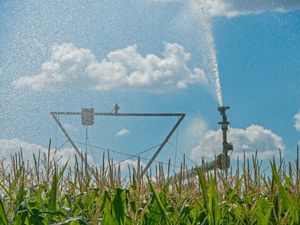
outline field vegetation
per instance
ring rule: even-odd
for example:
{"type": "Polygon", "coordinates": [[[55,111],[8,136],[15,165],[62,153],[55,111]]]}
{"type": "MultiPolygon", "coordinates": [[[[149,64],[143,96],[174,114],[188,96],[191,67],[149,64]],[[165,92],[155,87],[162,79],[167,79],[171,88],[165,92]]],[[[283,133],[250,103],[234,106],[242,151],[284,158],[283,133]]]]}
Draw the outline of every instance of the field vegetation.
{"type": "Polygon", "coordinates": [[[33,164],[23,161],[22,151],[10,157],[10,166],[6,166],[8,159],[1,161],[0,172],[0,224],[7,225],[13,225],[34,224],[39,225],[48,224],[65,225],[93,224],[110,225],[145,224],[149,225],[164,224],[210,224],[214,225],[225,224],[259,224],[263,225],[274,224],[300,224],[300,184],[299,151],[294,162],[285,162],[282,158],[270,160],[266,171],[256,155],[236,162],[236,170],[230,170],[227,174],[218,170],[205,173],[198,170],[195,176],[189,175],[183,159],[180,171],[175,177],[171,172],[170,166],[157,165],[155,171],[149,171],[148,176],[141,176],[141,169],[139,165],[136,169],[130,168],[127,179],[122,180],[120,168],[109,157],[105,161],[104,157],[100,168],[88,166],[86,160],[77,160],[74,165],[67,164],[59,166],[58,162],[51,158],[49,149],[48,154],[33,155],[33,164]]]}

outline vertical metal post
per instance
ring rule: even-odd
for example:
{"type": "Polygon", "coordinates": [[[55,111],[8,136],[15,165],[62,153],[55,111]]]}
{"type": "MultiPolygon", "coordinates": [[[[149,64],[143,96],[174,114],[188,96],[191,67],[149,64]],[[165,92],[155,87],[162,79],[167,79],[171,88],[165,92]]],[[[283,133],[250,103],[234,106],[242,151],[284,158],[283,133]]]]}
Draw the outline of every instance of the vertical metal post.
{"type": "Polygon", "coordinates": [[[218,111],[219,111],[222,117],[222,121],[218,123],[222,126],[221,127],[223,135],[223,140],[222,144],[223,148],[223,153],[219,160],[219,167],[220,167],[224,170],[227,176],[227,170],[230,166],[230,158],[228,154],[228,152],[233,150],[233,145],[230,143],[228,143],[227,136],[229,121],[228,123],[226,112],[226,111],[231,108],[227,106],[220,106],[222,107],[218,107],[218,111]]]}

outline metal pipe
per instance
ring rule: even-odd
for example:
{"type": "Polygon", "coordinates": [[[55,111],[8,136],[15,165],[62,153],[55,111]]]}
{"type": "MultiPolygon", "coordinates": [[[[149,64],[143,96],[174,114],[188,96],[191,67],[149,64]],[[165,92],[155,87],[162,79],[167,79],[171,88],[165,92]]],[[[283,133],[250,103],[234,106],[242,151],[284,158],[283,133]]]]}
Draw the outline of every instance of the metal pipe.
{"type": "MultiPolygon", "coordinates": [[[[125,117],[179,117],[178,121],[176,123],[171,130],[167,135],[150,160],[142,172],[143,176],[144,175],[156,158],[161,151],[169,140],[184,118],[186,114],[182,113],[120,113],[118,112],[120,108],[116,103],[113,112],[105,113],[107,112],[93,112],[93,115],[98,116],[113,116],[120,117],[118,116],[125,117]]],[[[83,114],[79,112],[51,112],[51,114],[58,125],[71,144],[72,146],[80,156],[83,160],[84,158],[82,154],[64,128],[60,122],[57,118],[57,116],[62,115],[68,115],[72,116],[76,115],[77,116],[83,114]]]]}
{"type": "Polygon", "coordinates": [[[58,125],[61,130],[64,134],[74,149],[84,162],[85,160],[85,158],[83,154],[77,147],[71,138],[68,134],[66,130],[65,130],[63,126],[58,119],[55,114],[56,113],[52,113],[51,111],[51,114],[53,118],[58,125]]]}
{"type": "Polygon", "coordinates": [[[197,174],[197,169],[201,170],[203,172],[208,172],[212,170],[217,169],[225,170],[229,168],[230,164],[230,158],[229,156],[222,153],[223,154],[218,155],[215,160],[212,161],[201,165],[202,166],[197,167],[187,171],[187,173],[189,177],[198,175],[197,174]]]}
{"type": "Polygon", "coordinates": [[[155,159],[160,152],[166,144],[172,135],[178,127],[183,119],[184,119],[185,115],[186,114],[181,114],[181,115],[176,123],[173,127],[171,131],[169,133],[165,138],[161,145],[159,147],[154,154],[144,169],[143,168],[142,175],[144,175],[155,159]]]}
{"type": "Polygon", "coordinates": [[[217,169],[226,170],[230,167],[230,158],[228,154],[228,152],[233,150],[233,146],[232,143],[228,143],[227,136],[229,122],[227,118],[226,111],[231,108],[227,106],[222,106],[217,108],[220,113],[222,118],[222,122],[217,123],[221,125],[222,134],[223,138],[222,145],[222,153],[217,156],[216,159],[210,162],[204,164],[196,168],[194,168],[186,172],[191,176],[195,176],[197,173],[197,168],[203,171],[203,172],[207,172],[211,170],[217,169]]]}
{"type": "MultiPolygon", "coordinates": [[[[178,117],[185,116],[185,114],[183,113],[109,113],[99,112],[95,112],[94,115],[99,116],[111,116],[136,117],[178,117]]],[[[58,115],[81,115],[81,113],[79,112],[51,112],[51,114],[58,115]]]]}

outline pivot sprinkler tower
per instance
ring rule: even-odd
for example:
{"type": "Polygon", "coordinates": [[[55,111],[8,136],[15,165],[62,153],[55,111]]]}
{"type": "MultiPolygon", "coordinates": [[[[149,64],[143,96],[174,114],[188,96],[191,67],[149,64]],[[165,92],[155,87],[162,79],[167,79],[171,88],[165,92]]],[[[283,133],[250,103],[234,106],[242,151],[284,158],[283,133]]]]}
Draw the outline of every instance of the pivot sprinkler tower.
{"type": "Polygon", "coordinates": [[[230,158],[228,154],[229,152],[233,150],[233,146],[232,143],[228,143],[227,136],[229,121],[228,123],[226,112],[226,111],[231,108],[227,106],[220,106],[222,107],[218,107],[218,111],[219,111],[222,118],[222,121],[217,124],[220,124],[221,126],[223,138],[222,147],[222,153],[218,155],[214,161],[205,164],[200,167],[200,170],[205,171],[209,171],[215,169],[227,170],[230,166],[230,158]]]}
{"type": "Polygon", "coordinates": [[[155,117],[160,118],[165,117],[163,118],[170,117],[177,117],[178,119],[169,132],[165,137],[162,142],[158,147],[146,165],[142,172],[143,176],[151,166],[159,154],[168,142],[173,134],[179,126],[183,119],[184,119],[185,115],[184,113],[125,113],[119,112],[120,108],[118,104],[115,104],[114,108],[113,108],[112,112],[95,112],[93,108],[83,108],[81,112],[51,112],[52,117],[59,127],[65,136],[82,160],[85,160],[85,156],[83,152],[79,149],[63,125],[59,120],[59,116],[81,116],[81,124],[85,126],[90,126],[94,125],[94,116],[117,117],[155,117]]]}
{"type": "Polygon", "coordinates": [[[222,106],[217,108],[220,113],[222,118],[222,121],[218,123],[222,126],[221,127],[223,135],[223,143],[222,141],[223,150],[222,154],[218,156],[220,156],[220,158],[218,166],[219,168],[224,170],[229,168],[230,164],[230,158],[228,154],[231,151],[233,151],[233,147],[232,143],[228,143],[227,136],[228,129],[228,125],[230,124],[227,119],[226,110],[230,109],[230,107],[226,106],[222,106]]]}

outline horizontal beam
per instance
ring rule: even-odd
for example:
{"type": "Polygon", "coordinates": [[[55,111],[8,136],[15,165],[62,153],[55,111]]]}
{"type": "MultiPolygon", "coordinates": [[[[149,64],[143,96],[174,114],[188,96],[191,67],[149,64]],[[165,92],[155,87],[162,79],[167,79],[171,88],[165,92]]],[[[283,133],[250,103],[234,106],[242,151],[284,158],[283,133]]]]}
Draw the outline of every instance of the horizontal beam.
{"type": "MultiPolygon", "coordinates": [[[[171,137],[182,121],[184,119],[185,115],[184,113],[126,113],[112,112],[108,113],[98,112],[94,112],[93,115],[98,116],[112,116],[119,117],[117,116],[124,117],[179,117],[179,118],[176,123],[172,128],[170,132],[167,135],[154,154],[145,167],[142,172],[142,175],[144,175],[155,160],[158,155],[164,147],[171,137]]],[[[58,120],[57,116],[61,115],[80,116],[82,112],[51,112],[51,114],[65,135],[72,145],[76,151],[81,157],[83,160],[83,156],[77,147],[74,143],[58,120]]]]}
{"type": "MultiPolygon", "coordinates": [[[[95,112],[94,115],[97,116],[115,116],[132,117],[181,117],[186,115],[183,113],[111,113],[95,112]]],[[[81,112],[51,112],[52,115],[81,115],[81,112]]]]}

